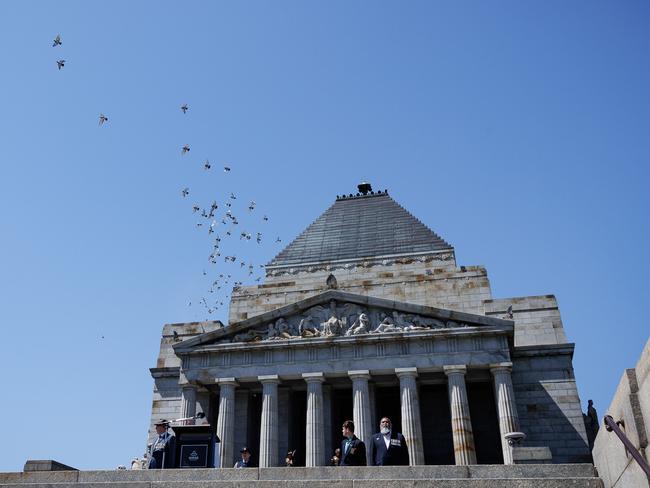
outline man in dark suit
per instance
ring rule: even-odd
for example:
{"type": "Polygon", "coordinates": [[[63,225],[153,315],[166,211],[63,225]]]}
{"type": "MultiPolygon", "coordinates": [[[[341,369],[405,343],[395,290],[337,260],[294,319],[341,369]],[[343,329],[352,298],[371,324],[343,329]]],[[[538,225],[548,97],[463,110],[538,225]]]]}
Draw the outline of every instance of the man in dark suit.
{"type": "Polygon", "coordinates": [[[366,450],[364,442],[357,438],[354,432],[355,427],[353,421],[347,419],[342,426],[342,434],[344,438],[341,444],[341,453],[340,466],[366,466],[366,450]]]}
{"type": "Polygon", "coordinates": [[[155,441],[151,446],[150,453],[149,469],[166,469],[175,468],[175,458],[176,450],[175,437],[172,433],[168,431],[169,421],[162,419],[154,424],[158,436],[155,441]]]}
{"type": "Polygon", "coordinates": [[[370,465],[378,466],[401,465],[409,466],[409,457],[407,445],[403,435],[392,431],[392,424],[389,418],[383,417],[380,423],[380,432],[373,435],[369,443],[368,461],[370,465]]]}

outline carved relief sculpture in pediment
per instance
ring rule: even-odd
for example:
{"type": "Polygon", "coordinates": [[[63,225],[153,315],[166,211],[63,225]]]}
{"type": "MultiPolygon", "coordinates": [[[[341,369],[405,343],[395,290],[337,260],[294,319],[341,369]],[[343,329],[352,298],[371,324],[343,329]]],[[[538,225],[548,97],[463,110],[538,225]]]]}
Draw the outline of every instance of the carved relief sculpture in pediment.
{"type": "Polygon", "coordinates": [[[348,336],[429,330],[467,327],[467,324],[450,320],[444,321],[436,318],[373,307],[365,308],[353,303],[338,304],[333,299],[328,307],[318,305],[306,310],[300,315],[278,319],[274,322],[270,322],[264,327],[250,329],[233,336],[231,342],[247,342],[285,339],[348,336]]]}

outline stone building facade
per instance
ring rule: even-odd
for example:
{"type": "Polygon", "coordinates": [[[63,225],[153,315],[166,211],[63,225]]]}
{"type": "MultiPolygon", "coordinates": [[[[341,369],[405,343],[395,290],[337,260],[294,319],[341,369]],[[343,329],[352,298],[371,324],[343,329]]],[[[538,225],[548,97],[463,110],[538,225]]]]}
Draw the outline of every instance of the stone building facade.
{"type": "Polygon", "coordinates": [[[315,466],[327,464],[334,448],[340,444],[340,426],[345,419],[354,419],[360,439],[365,440],[377,429],[380,417],[388,415],[409,443],[410,464],[510,464],[516,461],[505,434],[520,431],[525,433],[524,447],[546,449],[555,464],[591,461],[572,364],[574,346],[566,337],[557,303],[553,295],[493,299],[486,269],[480,266],[457,266],[454,248],[410,214],[385,192],[374,192],[360,184],[360,194],[337,197],[333,205],[267,265],[265,283],[233,289],[227,325],[211,322],[164,325],[158,364],[151,371],[155,383],[150,437],[154,420],[205,414],[221,439],[221,458],[224,467],[232,466],[242,445],[252,447],[261,467],[282,465],[286,451],[297,449],[297,465],[315,466]]]}

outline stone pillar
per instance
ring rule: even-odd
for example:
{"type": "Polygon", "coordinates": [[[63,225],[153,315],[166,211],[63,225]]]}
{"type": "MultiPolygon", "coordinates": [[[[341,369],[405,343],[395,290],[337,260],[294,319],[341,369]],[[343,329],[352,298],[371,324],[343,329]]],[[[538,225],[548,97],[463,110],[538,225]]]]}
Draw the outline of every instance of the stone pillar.
{"type": "Polygon", "coordinates": [[[278,450],[278,390],[279,378],[276,374],[257,377],[263,386],[263,394],[260,433],[259,462],[259,467],[272,467],[277,466],[279,461],[278,450]]]}
{"type": "Polygon", "coordinates": [[[302,376],[307,383],[307,403],[306,426],[306,467],[311,467],[324,465],[324,432],[323,409],[323,397],[322,384],[324,380],[324,376],[322,372],[316,373],[303,373],[302,376]]]}
{"type": "Polygon", "coordinates": [[[196,415],[196,387],[192,385],[186,385],[182,387],[181,398],[181,418],[192,417],[196,415]]]}
{"type": "Polygon", "coordinates": [[[220,467],[224,468],[233,466],[234,451],[235,413],[235,390],[237,383],[234,378],[222,378],[217,380],[219,387],[219,406],[216,430],[216,433],[220,440],[220,467]]]}
{"type": "Polygon", "coordinates": [[[332,437],[332,429],[331,406],[332,398],[331,385],[323,385],[323,405],[324,413],[323,417],[324,421],[324,436],[325,438],[324,443],[323,462],[326,467],[328,465],[332,454],[332,447],[335,444],[340,444],[339,440],[341,436],[336,436],[336,442],[333,442],[332,437]]]}
{"type": "Polygon", "coordinates": [[[283,465],[284,454],[290,449],[289,442],[289,423],[292,419],[290,412],[290,391],[289,387],[281,385],[278,388],[278,412],[280,412],[278,423],[278,451],[280,455],[280,464],[283,465]]]}
{"type": "Polygon", "coordinates": [[[512,362],[490,364],[490,370],[494,378],[494,387],[502,446],[504,464],[514,464],[513,460],[512,449],[505,437],[506,433],[519,431],[519,422],[511,376],[512,362]]]}
{"type": "Polygon", "coordinates": [[[353,421],[355,425],[355,433],[367,446],[372,435],[372,424],[370,400],[368,382],[370,375],[368,370],[356,370],[354,371],[348,371],[348,376],[352,379],[353,385],[353,421]]]}
{"type": "Polygon", "coordinates": [[[448,387],[454,448],[455,460],[456,465],[468,465],[477,463],[475,447],[465,381],[466,365],[451,365],[449,366],[444,366],[444,371],[448,378],[448,387]]]}
{"type": "Polygon", "coordinates": [[[419,402],[416,382],[417,372],[417,368],[396,368],[395,371],[400,381],[401,416],[403,432],[409,449],[410,465],[424,465],[424,457],[419,402]]]}

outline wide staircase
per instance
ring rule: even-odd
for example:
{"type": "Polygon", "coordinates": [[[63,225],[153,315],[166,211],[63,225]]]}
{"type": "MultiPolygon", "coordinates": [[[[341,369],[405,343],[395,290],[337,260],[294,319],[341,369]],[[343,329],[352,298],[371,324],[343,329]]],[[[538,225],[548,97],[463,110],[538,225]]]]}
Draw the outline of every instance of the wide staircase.
{"type": "Polygon", "coordinates": [[[41,471],[14,473],[0,473],[0,488],[109,488],[296,488],[300,487],[317,488],[418,488],[432,487],[441,488],[547,488],[565,487],[580,488],[603,488],[603,483],[592,464],[524,464],[516,465],[428,466],[396,467],[348,467],[208,469],[149,470],[81,471],[41,471]]]}

